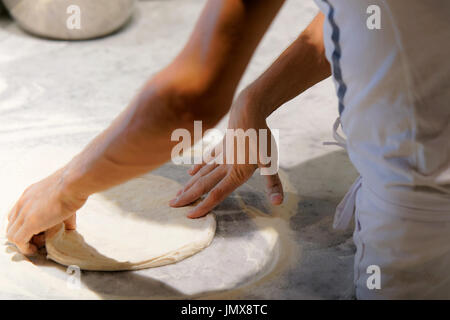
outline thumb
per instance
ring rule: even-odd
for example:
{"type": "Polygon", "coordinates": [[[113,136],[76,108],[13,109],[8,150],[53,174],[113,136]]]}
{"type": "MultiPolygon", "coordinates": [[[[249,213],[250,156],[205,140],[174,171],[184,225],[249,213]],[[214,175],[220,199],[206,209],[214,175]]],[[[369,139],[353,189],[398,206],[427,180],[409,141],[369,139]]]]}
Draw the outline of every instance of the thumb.
{"type": "Polygon", "coordinates": [[[73,215],[64,221],[65,226],[66,230],[75,230],[76,228],[76,213],[73,214],[73,215]]]}
{"type": "Polygon", "coordinates": [[[283,201],[283,189],[281,181],[277,173],[273,175],[269,175],[265,176],[266,180],[266,192],[270,202],[274,205],[280,205],[283,201]]]}

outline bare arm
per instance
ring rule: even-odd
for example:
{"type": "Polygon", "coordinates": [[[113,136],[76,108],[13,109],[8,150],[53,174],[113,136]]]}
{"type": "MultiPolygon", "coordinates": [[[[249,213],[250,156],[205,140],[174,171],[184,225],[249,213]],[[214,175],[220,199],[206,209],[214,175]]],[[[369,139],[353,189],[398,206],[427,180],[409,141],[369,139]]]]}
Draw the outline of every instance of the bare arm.
{"type": "Polygon", "coordinates": [[[24,193],[9,214],[8,239],[17,245],[23,253],[30,254],[36,251],[36,244],[31,240],[33,236],[65,221],[68,228],[75,228],[75,213],[84,203],[90,194],[103,190],[149,171],[170,159],[170,153],[174,143],[170,139],[172,131],[177,128],[185,128],[193,132],[193,120],[203,120],[204,127],[211,127],[228,111],[237,85],[257,45],[284,1],[280,0],[263,1],[255,0],[209,0],[204,9],[186,46],[171,64],[146,83],[140,92],[127,108],[118,116],[110,126],[93,140],[85,149],[63,168],[47,178],[29,187],[24,193]]]}
{"type": "Polygon", "coordinates": [[[297,96],[315,84],[331,75],[331,69],[328,61],[325,55],[325,49],[323,39],[323,27],[324,15],[320,12],[301,34],[277,59],[266,71],[247,88],[247,93],[251,96],[252,102],[248,106],[257,108],[262,111],[265,117],[269,116],[272,112],[288,101],[297,96]]]}
{"type": "Polygon", "coordinates": [[[186,46],[174,61],[145,85],[141,92],[125,111],[78,156],[66,168],[64,178],[67,182],[68,187],[83,197],[124,181],[153,169],[170,159],[170,152],[175,143],[170,140],[171,132],[178,128],[185,128],[193,132],[193,120],[203,120],[204,127],[210,127],[216,124],[229,109],[237,85],[257,45],[282,4],[282,0],[268,2],[235,0],[210,0],[207,4],[186,46]]]}
{"type": "MultiPolygon", "coordinates": [[[[228,129],[265,129],[270,131],[266,123],[266,119],[274,110],[331,74],[330,66],[325,56],[322,31],[324,16],[320,12],[303,32],[259,78],[242,91],[232,106],[228,129]]],[[[183,189],[178,192],[177,197],[170,204],[176,207],[186,205],[198,199],[205,193],[209,193],[207,197],[190,212],[190,217],[194,218],[203,216],[216,206],[228,195],[252,176],[258,165],[254,164],[201,164],[193,167],[189,173],[193,176],[183,189]]],[[[266,176],[266,185],[267,195],[271,203],[277,205],[283,202],[283,190],[278,174],[266,176]]],[[[247,148],[246,152],[253,152],[247,148]]],[[[221,149],[226,151],[226,146],[221,149]]]]}

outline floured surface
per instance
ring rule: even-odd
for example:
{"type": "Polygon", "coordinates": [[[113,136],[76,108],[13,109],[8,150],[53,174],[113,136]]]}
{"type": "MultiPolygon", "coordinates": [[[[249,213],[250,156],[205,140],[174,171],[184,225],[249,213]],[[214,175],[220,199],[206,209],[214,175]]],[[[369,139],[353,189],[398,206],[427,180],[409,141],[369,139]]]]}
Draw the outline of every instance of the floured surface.
{"type": "MultiPolygon", "coordinates": [[[[15,247],[6,243],[4,231],[1,235],[0,268],[9,276],[0,278],[0,297],[46,298],[173,298],[207,296],[247,286],[266,277],[278,264],[281,250],[280,233],[287,234],[287,221],[268,214],[268,208],[253,208],[245,203],[241,194],[236,192],[213,211],[217,218],[217,233],[210,245],[198,253],[177,263],[154,268],[124,272],[107,272],[81,271],[78,288],[74,289],[70,282],[73,276],[66,273],[67,268],[46,258],[45,251],[36,257],[27,258],[20,254],[15,247]],[[283,224],[282,229],[277,221],[283,224]]],[[[186,167],[168,164],[153,172],[94,196],[78,213],[77,233],[70,233],[75,237],[75,242],[65,242],[70,246],[59,246],[57,238],[50,242],[49,255],[66,265],[77,265],[84,269],[138,269],[144,266],[163,265],[189,255],[208,243],[212,237],[214,219],[212,213],[202,219],[185,221],[186,209],[173,209],[181,214],[177,219],[166,219],[169,212],[168,201],[176,193],[180,178],[187,178],[186,167]],[[151,212],[143,211],[145,207],[157,208],[161,216],[157,220],[151,212]],[[158,244],[149,252],[151,241],[158,244]],[[180,243],[188,243],[179,251],[180,243]],[[80,249],[80,245],[93,247],[80,249]],[[55,243],[60,253],[55,253],[55,243]]],[[[42,146],[23,153],[21,158],[0,171],[2,178],[0,186],[6,193],[0,202],[0,208],[3,220],[2,229],[6,226],[7,207],[11,207],[25,187],[47,175],[71,158],[76,152],[50,146],[42,146]]],[[[266,196],[262,193],[254,193],[261,204],[266,196]]]]}
{"type": "Polygon", "coordinates": [[[62,226],[59,231],[50,236],[46,237],[46,247],[49,258],[66,266],[75,265],[84,270],[114,271],[121,270],[134,270],[160,266],[177,262],[198,252],[210,244],[214,236],[216,224],[213,213],[199,219],[187,219],[187,213],[192,207],[174,208],[169,207],[168,203],[181,185],[172,180],[154,175],[148,175],[144,177],[137,178],[98,194],[91,196],[83,207],[77,213],[77,230],[68,231],[62,226]]]}

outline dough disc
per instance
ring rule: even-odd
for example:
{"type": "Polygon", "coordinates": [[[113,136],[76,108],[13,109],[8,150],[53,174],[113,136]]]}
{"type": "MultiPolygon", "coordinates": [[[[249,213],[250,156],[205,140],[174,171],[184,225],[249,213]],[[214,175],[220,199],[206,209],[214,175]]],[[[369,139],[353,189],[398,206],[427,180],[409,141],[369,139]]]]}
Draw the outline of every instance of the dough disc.
{"type": "Polygon", "coordinates": [[[84,270],[112,271],[125,270],[134,270],[155,267],[175,263],[192,255],[207,247],[211,242],[215,234],[216,222],[213,214],[209,214],[205,217],[198,219],[187,219],[187,213],[192,207],[174,208],[168,207],[168,202],[181,187],[177,182],[155,175],[147,175],[127,182],[101,193],[92,195],[81,209],[77,213],[77,231],[66,231],[63,225],[56,231],[46,236],[46,247],[49,258],[63,265],[75,265],[84,270]]]}

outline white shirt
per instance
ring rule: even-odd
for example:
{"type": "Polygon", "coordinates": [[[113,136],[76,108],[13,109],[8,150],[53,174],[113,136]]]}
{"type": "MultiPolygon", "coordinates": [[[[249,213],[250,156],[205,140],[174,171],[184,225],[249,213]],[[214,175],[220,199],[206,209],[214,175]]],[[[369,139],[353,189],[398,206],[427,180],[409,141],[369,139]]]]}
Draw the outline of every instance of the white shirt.
{"type": "Polygon", "coordinates": [[[315,0],[325,15],[324,36],[327,57],[332,65],[340,105],[342,126],[347,138],[347,149],[352,162],[363,177],[364,185],[382,200],[406,208],[428,210],[430,219],[450,217],[450,0],[315,0]],[[380,29],[369,29],[367,23],[372,21],[374,12],[367,13],[367,8],[372,5],[379,7],[380,29]]]}

